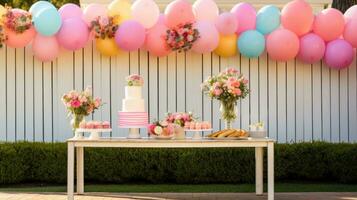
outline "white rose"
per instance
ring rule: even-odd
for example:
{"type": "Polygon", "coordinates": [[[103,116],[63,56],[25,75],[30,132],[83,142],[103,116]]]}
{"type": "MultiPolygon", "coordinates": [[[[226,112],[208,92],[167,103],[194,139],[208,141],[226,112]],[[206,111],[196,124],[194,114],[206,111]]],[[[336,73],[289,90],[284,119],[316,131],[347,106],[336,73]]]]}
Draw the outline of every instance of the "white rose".
{"type": "Polygon", "coordinates": [[[162,127],[158,126],[156,126],[154,130],[155,134],[160,135],[161,135],[163,131],[162,127]]]}

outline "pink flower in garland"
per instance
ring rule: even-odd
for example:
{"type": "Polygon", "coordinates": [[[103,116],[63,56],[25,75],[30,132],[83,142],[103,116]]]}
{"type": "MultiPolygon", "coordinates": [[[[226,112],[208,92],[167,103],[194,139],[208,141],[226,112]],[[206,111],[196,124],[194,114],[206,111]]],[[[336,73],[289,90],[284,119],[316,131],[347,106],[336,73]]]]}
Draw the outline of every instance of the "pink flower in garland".
{"type": "Polygon", "coordinates": [[[193,28],[193,24],[191,23],[186,23],[188,24],[179,25],[173,29],[167,30],[167,33],[165,39],[168,48],[174,51],[178,51],[179,52],[183,51],[187,51],[191,49],[194,43],[199,37],[199,33],[198,29],[193,28]]]}

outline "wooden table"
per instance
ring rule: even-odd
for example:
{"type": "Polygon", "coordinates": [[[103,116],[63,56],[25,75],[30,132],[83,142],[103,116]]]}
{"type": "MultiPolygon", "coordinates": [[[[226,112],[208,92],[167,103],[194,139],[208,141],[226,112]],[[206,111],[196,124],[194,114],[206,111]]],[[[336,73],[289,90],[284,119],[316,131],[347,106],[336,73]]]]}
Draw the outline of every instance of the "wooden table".
{"type": "Polygon", "coordinates": [[[256,172],[256,195],[263,195],[263,147],[267,148],[268,159],[267,163],[268,167],[267,174],[268,172],[268,200],[274,200],[274,140],[270,139],[259,139],[239,140],[209,140],[205,139],[199,140],[166,140],[144,139],[107,138],[97,140],[79,139],[71,139],[67,140],[68,146],[67,188],[68,200],[74,200],[74,181],[75,151],[76,149],[77,171],[77,194],[84,194],[84,148],[106,147],[129,148],[229,148],[248,147],[255,148],[256,172]]]}

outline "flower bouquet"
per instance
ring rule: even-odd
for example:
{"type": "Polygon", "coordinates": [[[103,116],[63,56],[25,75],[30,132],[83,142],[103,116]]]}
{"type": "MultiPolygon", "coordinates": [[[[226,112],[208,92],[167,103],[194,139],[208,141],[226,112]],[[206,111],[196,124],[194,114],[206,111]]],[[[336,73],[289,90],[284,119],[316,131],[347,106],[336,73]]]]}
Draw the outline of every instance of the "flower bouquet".
{"type": "Polygon", "coordinates": [[[4,27],[0,24],[0,48],[2,48],[4,43],[5,43],[7,39],[7,35],[6,37],[4,30],[4,27]]]}
{"type": "Polygon", "coordinates": [[[204,93],[211,98],[219,100],[221,104],[221,109],[220,107],[221,115],[222,119],[225,120],[227,129],[231,129],[231,123],[237,118],[236,109],[237,101],[246,97],[249,93],[248,84],[248,80],[234,68],[229,68],[217,75],[209,77],[202,83],[201,88],[204,93]]]}
{"type": "Polygon", "coordinates": [[[165,39],[167,45],[169,49],[180,52],[185,51],[187,51],[191,49],[194,43],[199,37],[199,33],[198,29],[193,28],[193,24],[191,23],[185,23],[187,24],[182,24],[172,29],[168,30],[167,31],[165,39]]]}
{"type": "Polygon", "coordinates": [[[182,112],[179,112],[175,113],[167,113],[166,116],[165,121],[168,123],[174,124],[174,128],[175,138],[178,139],[184,139],[185,137],[185,130],[184,128],[186,124],[191,122],[195,121],[195,118],[194,118],[192,113],[191,112],[187,113],[182,112]]]}
{"type": "Polygon", "coordinates": [[[84,120],[85,116],[87,116],[91,114],[102,105],[101,99],[99,98],[93,98],[91,88],[87,87],[85,91],[79,92],[73,90],[67,93],[62,96],[62,101],[64,104],[68,112],[68,116],[72,115],[73,118],[71,122],[72,128],[74,132],[79,128],[80,123],[84,120]]]}
{"type": "Polygon", "coordinates": [[[151,136],[154,136],[154,138],[163,139],[170,139],[173,137],[174,131],[174,125],[165,121],[157,121],[153,123],[148,125],[148,131],[151,136]]]}
{"type": "Polygon", "coordinates": [[[127,77],[126,76],[127,85],[130,86],[143,86],[144,82],[143,78],[139,75],[137,74],[133,74],[131,75],[127,77]]]}

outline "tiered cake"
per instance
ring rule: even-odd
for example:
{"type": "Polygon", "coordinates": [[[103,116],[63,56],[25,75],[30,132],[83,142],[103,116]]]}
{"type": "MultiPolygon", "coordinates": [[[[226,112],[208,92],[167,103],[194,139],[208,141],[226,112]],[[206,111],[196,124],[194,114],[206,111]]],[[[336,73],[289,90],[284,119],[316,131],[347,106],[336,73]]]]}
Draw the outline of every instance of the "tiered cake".
{"type": "Polygon", "coordinates": [[[143,82],[142,78],[138,75],[132,75],[127,78],[128,85],[125,88],[125,99],[122,100],[122,111],[119,111],[118,116],[118,124],[120,128],[130,128],[129,138],[136,138],[140,137],[139,133],[138,128],[146,128],[148,123],[148,114],[145,110],[145,102],[142,96],[142,88],[143,82]]]}

